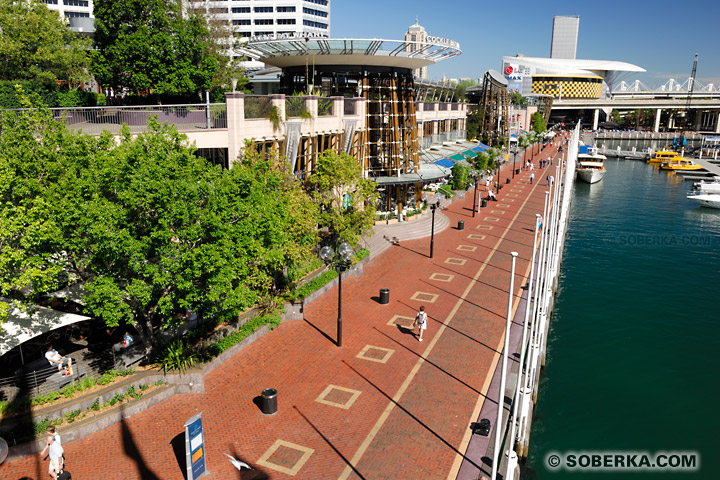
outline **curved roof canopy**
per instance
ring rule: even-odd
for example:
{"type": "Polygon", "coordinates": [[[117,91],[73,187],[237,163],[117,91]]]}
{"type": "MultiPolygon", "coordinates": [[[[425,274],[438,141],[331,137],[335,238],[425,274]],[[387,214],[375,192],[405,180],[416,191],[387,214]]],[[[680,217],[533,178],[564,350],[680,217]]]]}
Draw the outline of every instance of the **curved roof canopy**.
{"type": "Polygon", "coordinates": [[[593,75],[606,76],[608,72],[629,72],[636,73],[647,71],[641,67],[626,62],[605,60],[570,59],[527,57],[523,55],[516,55],[518,56],[503,57],[503,63],[520,63],[535,67],[538,74],[547,73],[547,74],[558,73],[582,75],[593,75]]]}
{"type": "Polygon", "coordinates": [[[270,37],[266,39],[251,39],[235,48],[236,53],[258,59],[263,62],[281,68],[306,65],[308,60],[315,65],[363,65],[382,66],[418,69],[461,54],[460,46],[456,41],[434,37],[428,37],[432,41],[421,42],[375,39],[335,39],[311,37],[276,38],[270,37]]]}

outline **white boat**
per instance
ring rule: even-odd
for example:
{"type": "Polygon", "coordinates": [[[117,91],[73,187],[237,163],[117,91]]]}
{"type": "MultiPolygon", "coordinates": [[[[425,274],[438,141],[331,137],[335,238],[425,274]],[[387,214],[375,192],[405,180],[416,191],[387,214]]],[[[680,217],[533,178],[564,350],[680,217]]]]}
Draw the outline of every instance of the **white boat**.
{"type": "Polygon", "coordinates": [[[699,193],[716,194],[720,194],[720,182],[716,176],[714,183],[713,181],[708,183],[704,182],[698,182],[693,184],[693,191],[699,193]]]}
{"type": "Polygon", "coordinates": [[[692,200],[703,206],[718,209],[720,209],[720,194],[702,193],[697,194],[692,194],[687,196],[687,198],[692,200]]]}
{"type": "Polygon", "coordinates": [[[604,177],[606,170],[604,163],[606,159],[604,155],[593,153],[589,153],[585,154],[579,154],[577,157],[577,165],[576,172],[579,179],[591,184],[599,182],[604,177]]]}

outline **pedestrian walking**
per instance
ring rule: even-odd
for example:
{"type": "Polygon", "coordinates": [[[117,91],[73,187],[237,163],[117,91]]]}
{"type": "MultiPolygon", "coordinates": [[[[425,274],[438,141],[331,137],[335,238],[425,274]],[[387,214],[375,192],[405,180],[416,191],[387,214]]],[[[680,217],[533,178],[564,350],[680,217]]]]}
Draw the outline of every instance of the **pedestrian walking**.
{"type": "Polygon", "coordinates": [[[60,443],[56,441],[54,435],[48,435],[48,444],[47,448],[49,456],[50,464],[49,462],[48,473],[53,480],[57,480],[58,476],[63,472],[63,449],[60,443]]]}
{"type": "Polygon", "coordinates": [[[530,175],[530,183],[532,186],[535,177],[534,172],[531,172],[530,175]]]}
{"type": "Polygon", "coordinates": [[[534,164],[531,162],[529,166],[529,170],[532,171],[534,170],[534,164]]]}
{"type": "Polygon", "coordinates": [[[546,178],[546,186],[550,186],[550,176],[549,174],[546,178]]]}
{"type": "Polygon", "coordinates": [[[427,328],[427,315],[425,311],[425,306],[420,306],[419,310],[413,323],[413,332],[416,326],[419,330],[418,339],[419,343],[423,341],[423,333],[427,328]]]}

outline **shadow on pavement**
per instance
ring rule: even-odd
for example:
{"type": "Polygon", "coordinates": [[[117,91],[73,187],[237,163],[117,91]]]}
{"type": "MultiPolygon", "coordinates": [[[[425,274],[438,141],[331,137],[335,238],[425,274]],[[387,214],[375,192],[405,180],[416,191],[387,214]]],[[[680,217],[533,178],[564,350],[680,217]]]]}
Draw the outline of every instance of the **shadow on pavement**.
{"type": "Polygon", "coordinates": [[[464,459],[477,468],[481,470],[481,466],[477,465],[474,461],[468,458],[440,435],[423,422],[416,416],[396,401],[368,378],[361,373],[343,359],[342,363],[376,390],[382,395],[392,402],[396,407],[400,409],[418,424],[424,428],[455,453],[459,455],[464,459]]]}
{"type": "Polygon", "coordinates": [[[180,467],[183,477],[187,480],[187,468],[185,450],[184,432],[177,435],[171,440],[170,444],[172,448],[179,467],[180,467]]]}
{"type": "Polygon", "coordinates": [[[144,480],[161,480],[147,465],[139,449],[127,424],[126,419],[123,414],[121,421],[121,432],[124,452],[127,457],[134,460],[141,478],[144,480]]]}
{"type": "Polygon", "coordinates": [[[320,436],[333,450],[342,460],[346,464],[351,468],[355,475],[356,475],[361,479],[365,480],[365,478],[335,446],[332,443],[299,409],[297,406],[292,406],[300,415],[320,436]]]}

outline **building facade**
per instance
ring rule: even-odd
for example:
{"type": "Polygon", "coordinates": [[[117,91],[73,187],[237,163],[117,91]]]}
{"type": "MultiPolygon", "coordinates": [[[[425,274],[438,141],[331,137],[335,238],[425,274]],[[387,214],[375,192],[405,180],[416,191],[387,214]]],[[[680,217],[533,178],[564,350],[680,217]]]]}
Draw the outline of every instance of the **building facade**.
{"type": "MultiPolygon", "coordinates": [[[[418,24],[418,19],[416,18],[415,24],[410,26],[405,34],[404,41],[408,42],[407,51],[411,53],[418,51],[427,40],[428,35],[425,29],[418,24]]],[[[416,69],[413,72],[414,76],[419,79],[427,79],[428,75],[427,66],[416,69]]]]}
{"type": "Polygon", "coordinates": [[[550,58],[565,59],[575,59],[577,54],[577,45],[579,29],[579,16],[553,16],[553,25],[551,47],[550,58]]]}

